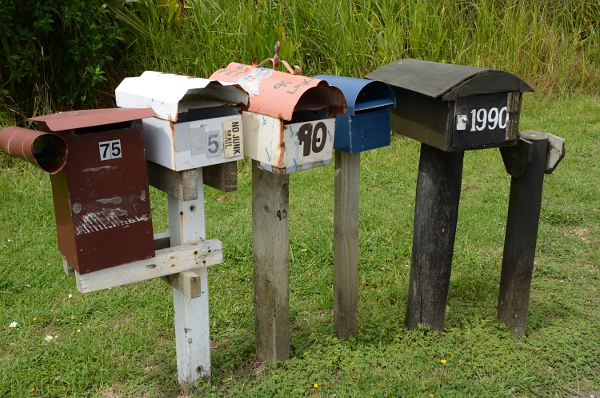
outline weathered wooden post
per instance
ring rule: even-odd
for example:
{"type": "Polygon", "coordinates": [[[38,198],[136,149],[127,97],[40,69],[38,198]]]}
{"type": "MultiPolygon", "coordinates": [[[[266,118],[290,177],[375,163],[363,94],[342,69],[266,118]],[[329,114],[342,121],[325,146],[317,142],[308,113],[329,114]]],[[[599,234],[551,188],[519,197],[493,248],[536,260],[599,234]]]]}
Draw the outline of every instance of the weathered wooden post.
{"type": "Polygon", "coordinates": [[[444,324],[460,193],[463,155],[465,150],[511,146],[516,144],[518,137],[518,125],[522,92],[533,91],[524,81],[505,71],[436,63],[411,59],[405,59],[390,63],[369,74],[367,78],[378,79],[391,85],[398,103],[392,111],[392,126],[394,131],[422,142],[415,209],[415,226],[406,318],[406,326],[413,330],[421,322],[434,330],[441,330],[444,324]]]}
{"type": "Polygon", "coordinates": [[[544,173],[551,173],[564,155],[564,140],[548,134],[534,131],[525,131],[520,133],[520,139],[516,147],[500,148],[507,172],[511,175],[510,195],[506,229],[498,305],[498,320],[505,324],[508,330],[518,336],[524,333],[526,329],[530,292],[542,199],[544,173]]]}
{"type": "Polygon", "coordinates": [[[334,202],[334,326],[337,337],[341,339],[345,339],[357,332],[358,277],[359,197],[360,171],[360,153],[348,153],[336,149],[335,153],[334,202]]]}
{"type": "Polygon", "coordinates": [[[347,107],[346,113],[336,115],[335,150],[334,246],[334,325],[337,337],[343,340],[357,331],[358,279],[358,234],[360,171],[360,152],[390,145],[390,109],[395,103],[394,93],[388,85],[378,81],[327,75],[319,75],[315,77],[322,79],[341,90],[345,96],[347,107]]]}
{"type": "Polygon", "coordinates": [[[252,66],[234,63],[214,73],[210,78],[240,84],[250,95],[249,110],[243,113],[244,140],[244,155],[253,160],[252,186],[253,190],[254,297],[255,315],[256,353],[259,360],[275,363],[289,358],[290,352],[289,285],[289,174],[295,172],[330,164],[332,159],[336,114],[345,110],[345,101],[340,91],[322,80],[297,75],[301,72],[297,66],[294,71],[285,61],[279,61],[277,44],[274,58],[266,60],[259,65],[255,62],[252,66]],[[273,62],[274,69],[261,68],[268,60],[273,62]],[[277,71],[280,63],[284,64],[290,73],[277,71]]]}
{"type": "Polygon", "coordinates": [[[416,196],[414,223],[414,230],[406,320],[406,324],[409,329],[415,329],[420,322],[427,325],[433,330],[443,330],[451,270],[460,196],[464,151],[446,152],[423,143],[421,149],[416,196]]]}
{"type": "Polygon", "coordinates": [[[273,363],[290,358],[289,288],[289,174],[277,174],[261,169],[253,160],[252,175],[252,199],[254,283],[255,328],[256,338],[256,351],[259,359],[273,363]]]}

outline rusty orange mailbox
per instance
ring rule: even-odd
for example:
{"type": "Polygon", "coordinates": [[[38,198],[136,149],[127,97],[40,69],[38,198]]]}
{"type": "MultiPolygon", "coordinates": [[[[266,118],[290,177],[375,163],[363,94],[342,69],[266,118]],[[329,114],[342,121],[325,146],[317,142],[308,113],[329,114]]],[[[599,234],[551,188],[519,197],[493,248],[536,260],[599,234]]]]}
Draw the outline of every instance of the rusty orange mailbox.
{"type": "Polygon", "coordinates": [[[66,143],[68,153],[66,163],[61,170],[51,176],[59,249],[70,265],[82,274],[155,256],[149,194],[141,119],[155,116],[153,109],[134,109],[112,108],[57,113],[33,118],[38,124],[39,130],[57,135],[66,143]]]}

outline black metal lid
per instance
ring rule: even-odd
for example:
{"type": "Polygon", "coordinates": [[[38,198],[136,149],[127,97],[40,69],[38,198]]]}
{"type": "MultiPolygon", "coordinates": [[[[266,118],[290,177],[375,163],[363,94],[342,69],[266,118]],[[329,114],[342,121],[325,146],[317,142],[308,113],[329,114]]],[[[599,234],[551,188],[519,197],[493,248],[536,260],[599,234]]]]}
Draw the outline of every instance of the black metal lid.
{"type": "Polygon", "coordinates": [[[458,97],[513,91],[530,92],[534,91],[526,82],[511,73],[499,70],[441,63],[412,59],[402,59],[385,65],[365,76],[370,79],[379,80],[393,86],[423,94],[434,98],[441,97],[446,101],[454,100],[458,97]]]}

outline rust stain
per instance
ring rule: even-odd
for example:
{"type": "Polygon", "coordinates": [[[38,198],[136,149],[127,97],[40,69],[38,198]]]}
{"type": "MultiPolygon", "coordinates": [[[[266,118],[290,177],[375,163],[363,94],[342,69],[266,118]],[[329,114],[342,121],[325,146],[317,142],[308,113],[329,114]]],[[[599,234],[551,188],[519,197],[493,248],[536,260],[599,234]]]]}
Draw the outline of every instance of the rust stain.
{"type": "Polygon", "coordinates": [[[170,131],[171,144],[172,148],[171,149],[171,153],[176,153],[176,148],[175,131],[175,127],[174,123],[169,123],[170,131]]]}
{"type": "Polygon", "coordinates": [[[284,156],[286,147],[285,149],[284,131],[285,129],[284,122],[280,117],[279,121],[280,125],[279,126],[279,148],[275,165],[276,167],[280,168],[284,167],[285,162],[285,158],[284,156]]]}

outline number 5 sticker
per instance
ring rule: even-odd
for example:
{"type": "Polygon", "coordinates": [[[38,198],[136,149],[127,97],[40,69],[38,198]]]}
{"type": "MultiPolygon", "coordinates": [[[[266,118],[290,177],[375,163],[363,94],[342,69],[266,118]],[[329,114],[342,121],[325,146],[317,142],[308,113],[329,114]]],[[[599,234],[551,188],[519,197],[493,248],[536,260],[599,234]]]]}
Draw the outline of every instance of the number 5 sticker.
{"type": "Polygon", "coordinates": [[[101,161],[120,158],[122,157],[122,153],[121,144],[120,140],[113,140],[111,141],[99,142],[99,146],[100,156],[101,161]]]}

